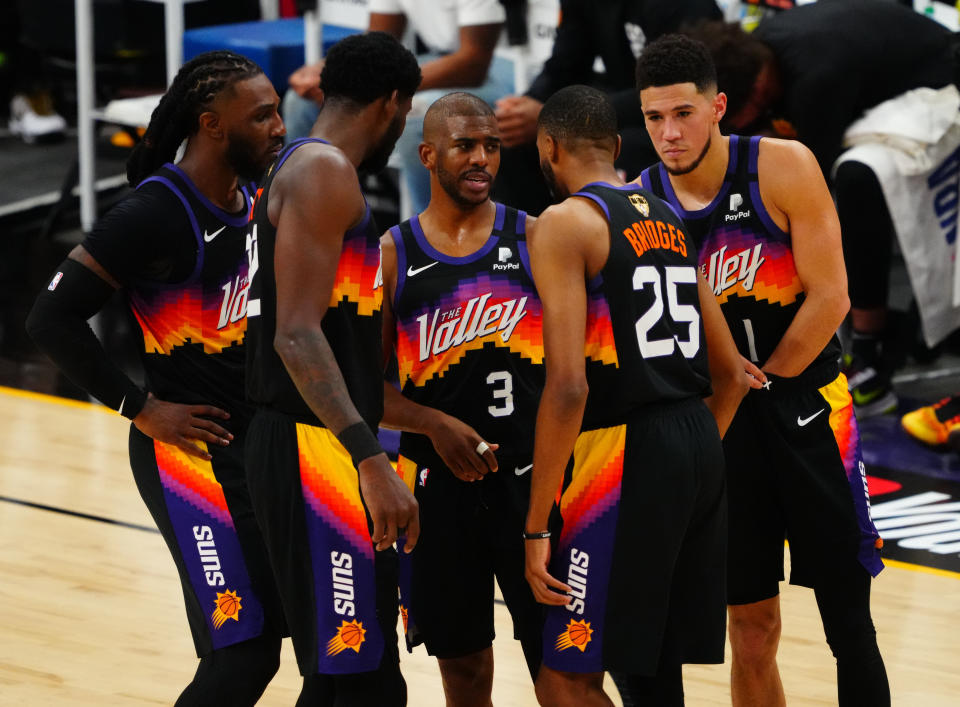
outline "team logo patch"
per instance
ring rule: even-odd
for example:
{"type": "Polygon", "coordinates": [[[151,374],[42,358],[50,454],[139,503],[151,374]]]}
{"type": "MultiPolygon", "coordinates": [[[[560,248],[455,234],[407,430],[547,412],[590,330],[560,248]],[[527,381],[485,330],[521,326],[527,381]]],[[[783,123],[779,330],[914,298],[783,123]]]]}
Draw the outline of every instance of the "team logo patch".
{"type": "Polygon", "coordinates": [[[229,618],[239,622],[239,613],[242,607],[241,600],[236,591],[227,590],[225,593],[217,592],[217,596],[215,602],[215,608],[211,616],[213,623],[215,629],[220,629],[229,618]]]}
{"type": "Polygon", "coordinates": [[[630,194],[628,198],[631,204],[640,212],[642,216],[647,217],[649,216],[650,210],[649,204],[645,197],[639,194],[630,194]]]}
{"type": "Polygon", "coordinates": [[[365,640],[366,629],[363,628],[362,622],[355,620],[348,622],[343,620],[335,636],[328,641],[327,648],[327,656],[335,656],[347,649],[350,649],[359,654],[361,646],[365,640]]]}
{"type": "Polygon", "coordinates": [[[593,632],[589,622],[581,620],[571,620],[567,625],[566,630],[559,635],[556,641],[555,647],[557,651],[562,651],[574,647],[578,649],[582,652],[585,652],[587,645],[592,641],[591,636],[593,632]]]}

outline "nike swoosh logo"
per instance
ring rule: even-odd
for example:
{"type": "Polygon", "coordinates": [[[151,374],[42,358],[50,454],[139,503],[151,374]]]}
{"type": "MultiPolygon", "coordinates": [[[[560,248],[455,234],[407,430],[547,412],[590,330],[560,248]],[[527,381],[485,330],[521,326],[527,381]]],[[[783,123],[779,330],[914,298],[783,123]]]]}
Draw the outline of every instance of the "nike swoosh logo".
{"type": "Polygon", "coordinates": [[[226,226],[222,226],[221,228],[217,230],[212,233],[207,233],[205,229],[204,233],[204,241],[208,243],[214,240],[218,234],[225,230],[226,226]]]}
{"type": "Polygon", "coordinates": [[[826,409],[820,409],[819,411],[809,417],[801,419],[798,415],[797,422],[798,426],[802,427],[805,426],[814,419],[822,413],[826,409]]]}
{"type": "Polygon", "coordinates": [[[408,277],[412,277],[438,264],[438,261],[435,261],[425,266],[414,269],[412,266],[408,267],[407,274],[408,277]]]}
{"type": "Polygon", "coordinates": [[[533,464],[531,464],[521,468],[519,467],[515,467],[515,476],[521,476],[532,469],[533,464]]]}

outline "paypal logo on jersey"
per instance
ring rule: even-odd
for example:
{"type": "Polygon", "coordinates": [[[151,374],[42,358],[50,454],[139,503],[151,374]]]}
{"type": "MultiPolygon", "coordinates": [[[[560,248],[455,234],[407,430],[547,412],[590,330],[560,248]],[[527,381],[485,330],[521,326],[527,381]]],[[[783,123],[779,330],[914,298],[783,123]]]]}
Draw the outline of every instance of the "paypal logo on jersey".
{"type": "Polygon", "coordinates": [[[513,256],[513,252],[511,248],[507,247],[500,247],[498,253],[498,262],[492,265],[492,269],[504,271],[507,270],[518,270],[520,266],[518,262],[510,262],[513,256]]]}
{"type": "Polygon", "coordinates": [[[730,195],[729,204],[729,211],[733,212],[725,215],[724,220],[727,222],[740,220],[740,219],[749,217],[751,213],[749,209],[745,211],[739,211],[740,206],[743,204],[743,196],[739,193],[734,193],[730,195]]]}

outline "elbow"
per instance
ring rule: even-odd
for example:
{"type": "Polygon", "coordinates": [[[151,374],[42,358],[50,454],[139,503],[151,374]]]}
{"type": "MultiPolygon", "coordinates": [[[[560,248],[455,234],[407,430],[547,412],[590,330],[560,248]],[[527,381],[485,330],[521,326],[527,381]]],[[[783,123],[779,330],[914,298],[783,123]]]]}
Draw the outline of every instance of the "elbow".
{"type": "Polygon", "coordinates": [[[585,406],[589,390],[585,376],[558,377],[551,380],[548,375],[543,397],[548,397],[552,406],[559,410],[574,411],[581,409],[585,406]]]}
{"type": "Polygon", "coordinates": [[[302,348],[303,344],[303,333],[297,329],[278,326],[273,341],[274,349],[283,362],[287,364],[296,357],[296,352],[302,348]]]}

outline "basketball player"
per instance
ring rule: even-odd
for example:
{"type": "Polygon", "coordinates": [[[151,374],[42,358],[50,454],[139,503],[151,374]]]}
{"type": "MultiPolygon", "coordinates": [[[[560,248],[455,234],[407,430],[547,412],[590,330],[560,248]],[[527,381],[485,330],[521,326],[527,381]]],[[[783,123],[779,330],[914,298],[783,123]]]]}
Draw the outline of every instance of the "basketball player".
{"type": "Polygon", "coordinates": [[[500,137],[492,109],[478,97],[462,92],[449,94],[434,102],[425,114],[421,160],[430,173],[431,199],[424,212],[393,228],[382,238],[384,286],[384,343],[387,353],[396,349],[403,395],[387,386],[384,424],[402,429],[398,470],[419,501],[422,531],[416,551],[401,560],[401,592],[409,646],[421,643],[438,659],[448,706],[490,705],[493,676],[494,575],[498,581],[533,678],[541,662],[542,612],[524,579],[523,520],[528,499],[533,440],[530,434],[543,381],[541,311],[530,273],[525,233],[531,221],[525,213],[491,201],[488,196],[500,164],[500,137]]]}
{"type": "Polygon", "coordinates": [[[193,680],[178,698],[176,705],[254,705],[278,667],[283,618],[265,549],[254,518],[244,476],[243,440],[251,412],[243,399],[244,338],[249,277],[246,227],[253,191],[237,179],[257,179],[282,147],[284,131],[273,86],[257,65],[230,51],[204,53],[185,64],[156,108],[141,143],[133,150],[127,167],[129,183],[137,190],[108,213],[69,255],[35,303],[26,326],[40,348],[79,386],[132,421],[129,444],[131,465],[137,486],[171,553],[180,575],[188,618],[200,663],[193,680]],[[142,357],[149,392],[142,391],[110,359],[85,321],[101,309],[117,288],[122,288],[143,335],[142,357]],[[183,160],[172,165],[177,147],[187,139],[183,160]]]}
{"type": "Polygon", "coordinates": [[[785,698],[775,660],[781,625],[777,583],[783,579],[784,537],[790,541],[792,583],[814,588],[828,643],[837,660],[840,705],[889,705],[889,688],[869,609],[870,579],[881,571],[880,539],[871,519],[857,425],[846,380],[839,370],[840,347],[835,333],[849,307],[837,214],[814,155],[800,142],[722,135],[718,126],[726,107],[726,95],[717,91],[716,74],[708,49],[689,37],[669,36],[647,46],[637,65],[637,85],[648,130],[662,161],[641,174],[640,183],[668,201],[683,218],[700,266],[712,287],[741,354],[761,367],[770,383],[746,396],[724,441],[728,475],[730,526],[728,601],[733,655],[732,692],[734,705],[784,705],[785,698]]]}
{"type": "Polygon", "coordinates": [[[615,112],[603,93],[583,85],[561,89],[545,103],[539,118],[538,145],[543,173],[556,196],[569,197],[540,216],[531,238],[531,265],[542,302],[546,381],[537,416],[531,500],[526,522],[526,575],[536,598],[549,606],[543,637],[543,663],[535,686],[541,705],[612,705],[602,689],[603,670],[622,672],[632,695],[652,705],[682,705],[682,662],[723,662],[726,511],[721,436],[748,386],[738,354],[717,306],[696,270],[695,255],[682,223],[668,206],[638,185],[623,185],[613,165],[619,149],[615,112]],[[548,516],[572,451],[574,468],[559,503],[564,524],[548,574],[550,552],[548,516]]]}
{"type": "Polygon", "coordinates": [[[419,529],[417,502],[394,471],[377,441],[376,430],[384,409],[381,351],[381,284],[379,233],[360,189],[357,170],[382,170],[403,126],[421,75],[414,56],[389,34],[371,33],[346,38],[329,50],[321,77],[324,104],[310,137],[289,144],[269,169],[254,208],[250,240],[256,254],[249,306],[248,393],[259,409],[250,426],[248,481],[257,518],[263,531],[289,622],[300,671],[314,685],[317,702],[338,707],[390,707],[406,704],[406,687],[400,674],[396,631],[397,613],[396,540],[399,529],[406,528],[406,551],[415,545],[419,529]]]}

